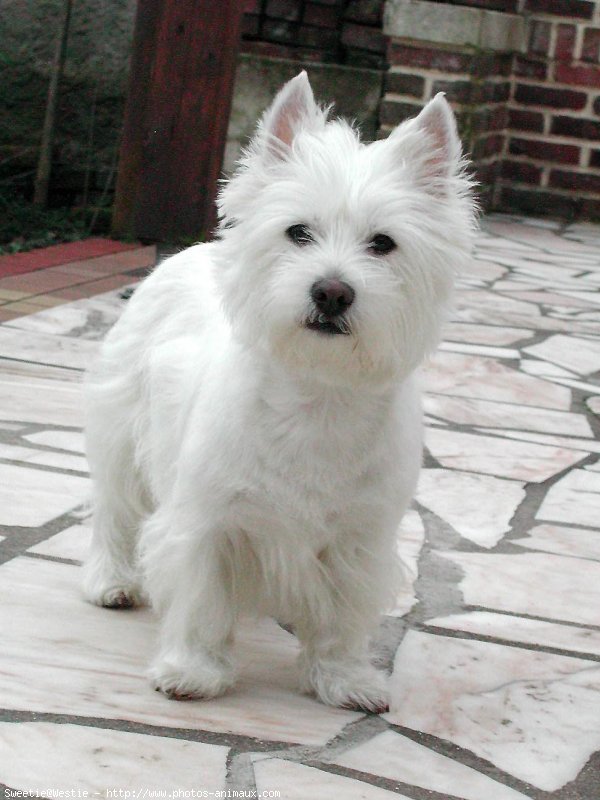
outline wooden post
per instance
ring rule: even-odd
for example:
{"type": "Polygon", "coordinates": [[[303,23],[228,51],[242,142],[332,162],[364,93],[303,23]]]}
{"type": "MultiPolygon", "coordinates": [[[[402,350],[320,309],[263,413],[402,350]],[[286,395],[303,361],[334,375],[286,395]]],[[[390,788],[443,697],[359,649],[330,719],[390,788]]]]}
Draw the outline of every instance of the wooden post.
{"type": "Polygon", "coordinates": [[[112,233],[157,241],[186,242],[199,240],[209,233],[215,222],[214,198],[223,156],[235,75],[237,51],[244,3],[234,0],[138,0],[129,90],[121,148],[112,233]]]}

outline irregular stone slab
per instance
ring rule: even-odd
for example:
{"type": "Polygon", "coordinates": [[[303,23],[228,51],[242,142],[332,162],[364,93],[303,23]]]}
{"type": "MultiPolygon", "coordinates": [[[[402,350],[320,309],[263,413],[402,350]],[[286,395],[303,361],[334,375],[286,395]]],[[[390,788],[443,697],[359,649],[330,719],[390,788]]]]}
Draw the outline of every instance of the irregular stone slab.
{"type": "Polygon", "coordinates": [[[417,490],[417,501],[448,523],[462,536],[483,547],[489,548],[494,546],[510,528],[510,520],[526,494],[522,483],[489,476],[463,472],[438,469],[424,469],[421,473],[417,490]]]}
{"type": "Polygon", "coordinates": [[[16,790],[46,796],[47,790],[60,791],[86,790],[93,795],[107,797],[107,789],[145,791],[205,790],[215,792],[225,788],[227,747],[223,746],[79,725],[38,722],[14,723],[0,722],[0,729],[0,782],[16,790]],[[36,767],[32,770],[32,756],[36,767]]]}
{"type": "Polygon", "coordinates": [[[545,791],[554,791],[575,779],[593,752],[600,748],[600,665],[596,662],[472,640],[465,640],[411,631],[405,637],[397,653],[392,679],[392,705],[390,713],[384,716],[391,722],[425,732],[457,744],[490,761],[510,774],[545,791]]]}

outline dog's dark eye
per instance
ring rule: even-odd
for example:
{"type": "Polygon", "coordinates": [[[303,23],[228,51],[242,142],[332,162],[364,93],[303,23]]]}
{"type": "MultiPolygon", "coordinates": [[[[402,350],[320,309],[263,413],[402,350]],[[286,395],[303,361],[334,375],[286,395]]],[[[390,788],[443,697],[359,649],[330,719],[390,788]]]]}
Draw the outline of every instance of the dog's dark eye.
{"type": "Polygon", "coordinates": [[[369,243],[368,248],[375,253],[378,254],[384,255],[389,253],[396,248],[396,244],[392,238],[384,234],[376,234],[369,243]]]}
{"type": "Polygon", "coordinates": [[[303,224],[297,224],[287,228],[286,233],[287,237],[298,246],[303,246],[313,241],[313,238],[307,226],[303,224]]]}

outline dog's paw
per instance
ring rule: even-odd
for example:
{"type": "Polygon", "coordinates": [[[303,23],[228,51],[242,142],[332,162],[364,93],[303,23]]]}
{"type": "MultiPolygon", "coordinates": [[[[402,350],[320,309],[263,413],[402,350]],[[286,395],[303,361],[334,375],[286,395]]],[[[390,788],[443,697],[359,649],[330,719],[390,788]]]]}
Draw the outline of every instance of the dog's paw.
{"type": "Polygon", "coordinates": [[[115,568],[98,559],[92,559],[83,566],[83,588],[86,599],[93,604],[107,608],[120,609],[136,607],[145,603],[146,599],[139,582],[131,570],[115,568]]]}
{"type": "Polygon", "coordinates": [[[84,586],[86,598],[93,604],[107,608],[118,609],[130,608],[142,605],[145,599],[142,590],[137,584],[125,581],[88,582],[84,586]]]}
{"type": "Polygon", "coordinates": [[[159,657],[154,663],[149,671],[149,677],[153,687],[164,694],[170,699],[179,700],[211,699],[224,693],[234,683],[234,673],[231,663],[225,659],[217,659],[206,656],[200,656],[190,660],[159,657]]]}
{"type": "Polygon", "coordinates": [[[386,675],[369,664],[363,664],[339,662],[315,662],[303,670],[302,684],[304,691],[313,692],[327,705],[372,713],[382,713],[389,710],[389,695],[386,675]]]}

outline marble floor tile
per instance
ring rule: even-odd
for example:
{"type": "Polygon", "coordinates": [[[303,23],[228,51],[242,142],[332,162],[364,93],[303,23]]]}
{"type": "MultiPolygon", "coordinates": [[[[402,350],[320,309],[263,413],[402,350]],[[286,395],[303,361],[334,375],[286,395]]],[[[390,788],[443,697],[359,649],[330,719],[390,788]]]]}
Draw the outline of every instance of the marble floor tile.
{"type": "Polygon", "coordinates": [[[333,759],[333,763],[363,772],[374,773],[389,779],[415,785],[425,789],[451,795],[462,800],[483,800],[487,798],[495,800],[525,800],[526,796],[458,762],[453,761],[404,736],[389,730],[378,735],[365,743],[352,748],[333,759]]]}
{"type": "Polygon", "coordinates": [[[30,331],[26,337],[19,329],[0,325],[0,356],[43,364],[66,367],[72,369],[85,370],[96,354],[98,347],[98,343],[79,339],[30,331]]]}
{"type": "Polygon", "coordinates": [[[522,328],[518,328],[490,325],[471,324],[456,322],[448,322],[443,329],[445,341],[456,341],[475,344],[502,346],[510,345],[530,338],[534,335],[533,331],[522,328]]]}
{"type": "Polygon", "coordinates": [[[573,470],[562,478],[549,489],[536,515],[536,519],[567,523],[591,527],[598,527],[600,516],[600,474],[584,470],[573,470]]]}
{"type": "Polygon", "coordinates": [[[25,436],[25,439],[35,444],[43,445],[82,454],[84,451],[84,441],[83,434],[78,431],[70,431],[48,430],[25,436]]]}
{"type": "Polygon", "coordinates": [[[460,277],[469,277],[486,281],[495,281],[503,277],[508,272],[507,268],[486,259],[480,258],[475,255],[463,269],[460,277]]]}
{"type": "Polygon", "coordinates": [[[567,387],[580,390],[589,394],[600,395],[600,385],[581,381],[574,380],[569,378],[556,377],[552,376],[547,379],[550,380],[557,384],[567,387]]]}
{"type": "Polygon", "coordinates": [[[90,298],[84,298],[36,313],[21,317],[6,323],[6,327],[15,328],[32,332],[93,340],[101,339],[120,316],[126,304],[120,297],[121,289],[90,298]]]}
{"type": "Polygon", "coordinates": [[[518,369],[531,375],[537,375],[544,378],[552,379],[553,377],[572,378],[577,378],[576,373],[571,372],[550,362],[544,361],[540,361],[530,358],[522,358],[518,369]]]}
{"type": "Polygon", "coordinates": [[[593,432],[585,415],[566,411],[558,411],[504,402],[497,402],[475,398],[457,397],[428,393],[423,400],[426,413],[445,420],[463,425],[475,425],[490,428],[508,429],[517,427],[527,430],[543,433],[550,430],[556,433],[589,438],[593,437],[593,432]]]}
{"type": "Polygon", "coordinates": [[[333,798],[343,798],[343,800],[392,800],[397,797],[401,800],[410,800],[405,794],[394,792],[351,778],[282,759],[273,758],[256,760],[254,767],[258,796],[268,797],[267,792],[279,791],[284,800],[331,800],[333,798]]]}
{"type": "Polygon", "coordinates": [[[91,540],[92,531],[90,526],[78,525],[74,525],[58,533],[30,548],[27,552],[55,557],[79,561],[83,562],[87,556],[91,540]]]}
{"type": "MultiPolygon", "coordinates": [[[[502,436],[508,439],[517,439],[523,441],[532,442],[560,448],[583,451],[587,454],[600,452],[600,443],[597,439],[583,438],[578,438],[534,432],[509,430],[502,430],[502,436]]],[[[480,432],[487,433],[498,433],[489,428],[482,428],[480,432]]]]}
{"type": "Polygon", "coordinates": [[[511,539],[512,543],[528,549],[600,561],[600,531],[580,528],[569,528],[562,526],[542,524],[534,527],[527,532],[527,536],[520,539],[511,539]]]}
{"type": "Polygon", "coordinates": [[[596,397],[587,398],[586,403],[587,407],[595,414],[600,416],[600,396],[596,397]]]}
{"type": "Polygon", "coordinates": [[[28,422],[66,426],[83,426],[82,391],[80,383],[81,373],[36,365],[24,365],[23,369],[18,368],[19,362],[14,362],[10,365],[0,359],[0,420],[23,423],[28,422]]]}
{"type": "Polygon", "coordinates": [[[492,548],[510,529],[510,521],[525,495],[523,483],[496,478],[492,476],[438,469],[424,469],[421,473],[417,490],[417,501],[450,525],[463,537],[483,547],[492,548]]]}
{"type": "Polygon", "coordinates": [[[0,628],[3,640],[0,655],[0,693],[5,708],[114,719],[175,728],[229,732],[261,739],[323,745],[361,715],[357,712],[331,708],[299,692],[295,663],[298,647],[294,637],[269,620],[245,623],[240,630],[235,652],[239,675],[236,687],[222,697],[209,701],[175,702],[152,690],[145,673],[155,649],[156,621],[148,609],[117,611],[95,607],[83,601],[80,584],[80,567],[21,556],[0,566],[0,628]]]}
{"type": "Polygon", "coordinates": [[[480,356],[443,352],[438,352],[426,365],[424,376],[424,384],[426,391],[435,393],[478,398],[500,402],[506,402],[544,408],[569,411],[571,403],[571,393],[567,388],[530,375],[525,375],[494,359],[480,356]]]}
{"type": "Polygon", "coordinates": [[[537,444],[520,442],[496,436],[487,436],[436,428],[428,428],[425,437],[425,444],[430,453],[443,467],[492,475],[527,482],[542,482],[585,458],[585,454],[577,451],[537,444]]]}
{"type": "Polygon", "coordinates": [[[448,342],[442,342],[438,349],[439,351],[465,353],[486,356],[490,356],[496,358],[513,360],[521,358],[518,350],[509,348],[493,347],[475,344],[448,342]]]}
{"type": "Polygon", "coordinates": [[[465,640],[411,631],[405,637],[397,653],[392,680],[392,709],[385,717],[391,722],[428,733],[457,744],[488,760],[506,772],[545,791],[557,790],[576,777],[592,753],[600,747],[600,666],[597,662],[472,640],[465,640]]]}
{"type": "Polygon", "coordinates": [[[0,459],[15,461],[36,465],[40,465],[81,472],[88,473],[89,469],[86,459],[81,456],[63,453],[59,453],[16,445],[5,444],[0,442],[0,459]]]}
{"type": "Polygon", "coordinates": [[[600,626],[600,563],[588,560],[543,553],[520,553],[515,555],[445,551],[438,555],[460,567],[464,575],[460,583],[465,604],[490,609],[545,618],[553,620],[600,626]]]}
{"type": "Polygon", "coordinates": [[[552,362],[583,375],[600,370],[600,343],[591,341],[587,339],[558,334],[549,337],[541,343],[524,347],[524,352],[552,362]]]}
{"type": "Polygon", "coordinates": [[[75,790],[86,791],[101,797],[110,797],[109,791],[197,791],[213,792],[225,789],[226,760],[228,748],[223,746],[72,724],[56,724],[48,722],[0,722],[0,783],[20,791],[47,796],[48,790],[68,792],[75,790]]]}
{"type": "Polygon", "coordinates": [[[507,641],[549,647],[583,654],[600,656],[600,631],[573,625],[567,625],[520,617],[513,615],[482,611],[470,612],[429,619],[426,624],[433,627],[497,638],[507,641]]]}
{"type": "Polygon", "coordinates": [[[0,463],[0,524],[11,526],[39,526],[81,504],[89,496],[90,486],[87,478],[53,472],[22,466],[0,463]]]}
{"type": "Polygon", "coordinates": [[[395,608],[388,613],[393,616],[404,616],[416,604],[416,598],[414,587],[418,574],[418,559],[425,540],[425,530],[421,519],[417,511],[410,509],[406,513],[400,526],[397,551],[399,556],[402,575],[402,583],[397,594],[395,608]]]}

